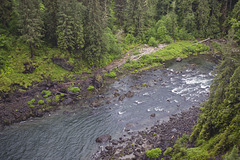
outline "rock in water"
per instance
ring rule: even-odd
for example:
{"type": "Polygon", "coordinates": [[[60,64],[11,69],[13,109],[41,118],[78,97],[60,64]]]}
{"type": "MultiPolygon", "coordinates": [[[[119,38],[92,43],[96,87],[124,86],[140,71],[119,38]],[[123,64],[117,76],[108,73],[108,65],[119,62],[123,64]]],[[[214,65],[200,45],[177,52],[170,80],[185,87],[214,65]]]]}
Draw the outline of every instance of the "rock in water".
{"type": "Polygon", "coordinates": [[[130,98],[134,96],[134,92],[129,91],[124,95],[128,98],[130,98]]]}
{"type": "Polygon", "coordinates": [[[104,135],[103,135],[97,138],[96,141],[97,143],[101,143],[106,142],[110,140],[111,140],[111,136],[108,134],[104,135]]]}
{"type": "Polygon", "coordinates": [[[151,117],[155,117],[157,115],[155,113],[150,115],[151,117]]]}
{"type": "Polygon", "coordinates": [[[176,60],[176,62],[181,62],[182,60],[182,58],[178,57],[176,60]]]}
{"type": "Polygon", "coordinates": [[[125,95],[122,95],[119,97],[119,101],[123,101],[125,99],[125,95]]]}

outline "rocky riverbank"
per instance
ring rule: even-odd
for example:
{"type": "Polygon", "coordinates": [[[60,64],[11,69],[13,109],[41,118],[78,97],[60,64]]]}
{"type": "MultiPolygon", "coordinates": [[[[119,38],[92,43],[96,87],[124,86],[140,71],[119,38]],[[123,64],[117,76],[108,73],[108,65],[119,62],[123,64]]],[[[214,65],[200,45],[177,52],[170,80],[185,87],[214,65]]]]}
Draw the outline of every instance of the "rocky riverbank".
{"type": "MultiPolygon", "coordinates": [[[[94,159],[99,160],[99,159],[104,160],[115,159],[119,160],[142,159],[148,159],[146,156],[146,150],[155,148],[159,148],[162,150],[162,154],[168,147],[173,147],[177,139],[184,134],[190,135],[192,131],[193,127],[197,122],[198,117],[200,112],[200,107],[193,107],[189,109],[189,110],[176,115],[172,115],[169,120],[170,121],[165,122],[155,125],[150,128],[143,131],[133,132],[129,129],[124,130],[127,133],[118,139],[110,140],[110,143],[99,150],[99,152],[94,155],[94,159]]],[[[168,156],[163,158],[169,159],[172,157],[168,156]]],[[[163,157],[159,157],[160,160],[163,157]]]]}
{"type": "MultiPolygon", "coordinates": [[[[49,80],[45,80],[39,84],[35,84],[34,87],[17,90],[13,93],[6,94],[2,94],[0,98],[0,131],[4,130],[4,126],[10,125],[13,123],[24,121],[32,117],[42,117],[46,113],[56,110],[61,105],[67,105],[78,101],[84,99],[88,99],[95,96],[100,95],[102,90],[104,90],[104,83],[107,84],[111,83],[115,80],[108,77],[105,82],[104,74],[111,71],[111,70],[124,64],[132,55],[132,50],[124,55],[122,59],[113,61],[112,63],[105,67],[97,70],[91,74],[86,74],[80,75],[78,80],[54,81],[49,80]],[[69,90],[71,88],[78,88],[77,92],[69,90]],[[82,79],[81,77],[87,77],[86,79],[82,79]]],[[[142,47],[144,48],[148,48],[151,50],[143,51],[142,50],[142,54],[149,54],[158,50],[162,49],[167,45],[159,45],[159,47],[152,49],[153,47],[147,46],[142,47]]],[[[100,99],[96,100],[89,100],[89,107],[96,107],[101,105],[101,98],[105,98],[100,96],[100,99]]],[[[120,97],[120,100],[126,97],[133,96],[131,92],[127,94],[120,97]]],[[[66,68],[65,66],[60,65],[61,67],[66,68]]]]}

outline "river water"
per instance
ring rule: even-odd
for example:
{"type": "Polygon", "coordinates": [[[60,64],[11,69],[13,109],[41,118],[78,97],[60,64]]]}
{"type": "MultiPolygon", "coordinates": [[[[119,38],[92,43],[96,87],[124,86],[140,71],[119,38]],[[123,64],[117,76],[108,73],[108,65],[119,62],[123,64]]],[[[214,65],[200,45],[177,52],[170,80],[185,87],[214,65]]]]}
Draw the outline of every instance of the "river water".
{"type": "Polygon", "coordinates": [[[183,60],[180,64],[173,61],[166,62],[167,69],[158,69],[150,71],[145,71],[140,74],[126,76],[118,81],[110,85],[108,90],[104,95],[106,99],[110,98],[112,103],[101,106],[97,108],[90,108],[85,101],[69,106],[63,106],[62,109],[54,113],[43,118],[35,118],[19,124],[15,124],[5,129],[0,135],[0,160],[15,160],[19,159],[24,160],[76,160],[80,159],[85,160],[91,159],[92,154],[94,154],[99,146],[95,141],[96,138],[104,134],[110,134],[114,139],[126,134],[125,129],[127,128],[134,132],[164,121],[168,120],[169,116],[180,112],[186,110],[192,106],[199,106],[207,99],[210,85],[212,81],[213,77],[212,71],[214,70],[216,65],[211,57],[206,55],[192,56],[183,60]],[[131,98],[126,98],[122,101],[118,101],[118,98],[111,98],[116,90],[122,95],[132,90],[136,94],[131,98]],[[156,114],[154,118],[149,115],[156,114]]]}

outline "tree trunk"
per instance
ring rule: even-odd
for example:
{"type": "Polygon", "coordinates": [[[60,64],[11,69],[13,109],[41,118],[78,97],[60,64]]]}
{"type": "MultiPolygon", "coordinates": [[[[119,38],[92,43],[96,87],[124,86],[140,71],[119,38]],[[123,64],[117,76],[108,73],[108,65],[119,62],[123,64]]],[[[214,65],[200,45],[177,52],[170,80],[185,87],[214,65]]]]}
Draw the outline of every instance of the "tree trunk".
{"type": "Polygon", "coordinates": [[[34,54],[33,47],[32,43],[31,42],[30,45],[30,49],[31,53],[31,57],[32,59],[34,54]]]}

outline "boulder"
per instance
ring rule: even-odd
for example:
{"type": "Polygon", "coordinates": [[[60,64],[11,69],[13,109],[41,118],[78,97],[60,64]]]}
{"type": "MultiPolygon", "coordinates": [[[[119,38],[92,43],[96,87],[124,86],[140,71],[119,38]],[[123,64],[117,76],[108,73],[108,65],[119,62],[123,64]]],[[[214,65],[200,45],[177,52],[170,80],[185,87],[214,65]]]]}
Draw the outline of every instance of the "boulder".
{"type": "Polygon", "coordinates": [[[101,75],[100,74],[96,74],[96,76],[95,74],[92,80],[92,83],[95,88],[99,88],[102,87],[103,83],[103,79],[101,75]]]}
{"type": "Polygon", "coordinates": [[[114,145],[118,145],[118,141],[115,139],[110,142],[114,145]]]}
{"type": "Polygon", "coordinates": [[[106,142],[110,140],[111,140],[111,136],[108,134],[104,135],[103,135],[97,138],[96,141],[97,143],[101,143],[106,142]]]}
{"type": "Polygon", "coordinates": [[[106,146],[105,149],[111,151],[109,150],[113,150],[113,147],[111,146],[106,146]]]}
{"type": "Polygon", "coordinates": [[[129,91],[124,95],[128,98],[130,98],[134,96],[134,92],[130,91],[129,91]]]}
{"type": "Polygon", "coordinates": [[[181,62],[182,60],[182,58],[178,57],[176,60],[176,62],[181,62]]]}
{"type": "Polygon", "coordinates": [[[58,57],[54,57],[53,59],[52,57],[52,62],[55,64],[60,66],[65,69],[69,71],[72,71],[74,67],[74,66],[67,62],[67,60],[63,58],[58,57]]]}
{"type": "Polygon", "coordinates": [[[125,99],[125,95],[122,95],[119,97],[119,101],[123,101],[125,99]]]}
{"type": "Polygon", "coordinates": [[[151,117],[155,117],[157,115],[155,113],[150,115],[151,117]]]}

